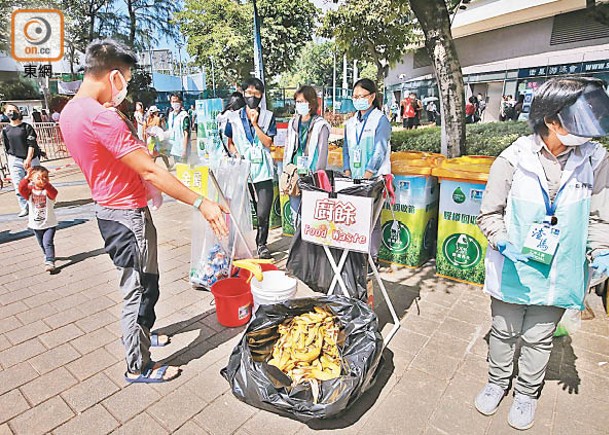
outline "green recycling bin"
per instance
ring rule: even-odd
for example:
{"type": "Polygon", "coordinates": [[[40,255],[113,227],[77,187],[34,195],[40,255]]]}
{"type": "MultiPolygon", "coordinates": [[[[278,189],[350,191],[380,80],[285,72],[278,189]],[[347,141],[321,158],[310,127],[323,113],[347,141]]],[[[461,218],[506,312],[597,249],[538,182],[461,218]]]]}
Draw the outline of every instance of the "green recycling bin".
{"type": "Polygon", "coordinates": [[[437,176],[440,182],[440,195],[438,225],[436,263],[437,275],[458,281],[478,285],[483,285],[485,276],[484,260],[488,243],[477,224],[483,194],[494,157],[480,156],[466,156],[443,161],[437,168],[432,169],[432,175],[437,176]]]}
{"type": "Polygon", "coordinates": [[[382,238],[379,254],[379,260],[388,263],[411,267],[418,267],[433,257],[435,251],[439,190],[437,178],[431,175],[433,168],[445,157],[441,155],[419,152],[397,152],[392,154],[392,172],[394,176],[393,184],[397,202],[392,206],[385,202],[381,216],[382,238]]]}

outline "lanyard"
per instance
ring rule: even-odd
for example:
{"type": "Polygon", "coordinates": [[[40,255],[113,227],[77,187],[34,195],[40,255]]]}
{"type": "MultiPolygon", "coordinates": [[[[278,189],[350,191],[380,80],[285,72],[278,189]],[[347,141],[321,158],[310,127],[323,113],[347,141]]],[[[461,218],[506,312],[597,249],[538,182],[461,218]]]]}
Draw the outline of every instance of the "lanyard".
{"type": "Polygon", "coordinates": [[[357,127],[357,123],[355,126],[356,132],[356,144],[359,149],[360,145],[361,139],[362,138],[364,130],[366,126],[367,121],[369,117],[369,113],[368,115],[364,117],[363,124],[359,136],[358,134],[357,127]]]}
{"type": "Polygon", "coordinates": [[[556,194],[553,202],[550,201],[549,195],[543,187],[543,186],[538,176],[538,182],[541,189],[544,200],[546,211],[547,216],[554,216],[556,211],[559,196],[563,191],[566,186],[566,183],[560,188],[556,194]]]}

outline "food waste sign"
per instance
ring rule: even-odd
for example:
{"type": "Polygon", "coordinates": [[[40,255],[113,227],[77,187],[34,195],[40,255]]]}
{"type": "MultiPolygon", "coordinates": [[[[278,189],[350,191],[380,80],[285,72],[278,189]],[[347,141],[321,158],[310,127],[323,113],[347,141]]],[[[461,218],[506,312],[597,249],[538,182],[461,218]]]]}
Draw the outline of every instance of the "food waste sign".
{"type": "Polygon", "coordinates": [[[316,244],[345,249],[352,251],[369,253],[373,202],[372,198],[361,197],[337,194],[337,198],[331,198],[327,192],[302,191],[302,208],[301,235],[303,240],[316,244]]]}

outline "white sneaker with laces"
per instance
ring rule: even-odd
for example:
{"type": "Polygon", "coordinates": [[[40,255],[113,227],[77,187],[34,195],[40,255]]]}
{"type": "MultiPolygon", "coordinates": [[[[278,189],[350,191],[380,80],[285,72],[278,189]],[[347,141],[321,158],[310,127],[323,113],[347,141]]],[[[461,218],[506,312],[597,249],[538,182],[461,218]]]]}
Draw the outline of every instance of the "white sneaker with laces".
{"type": "Polygon", "coordinates": [[[533,426],[537,402],[537,399],[519,393],[515,393],[513,402],[508,415],[508,424],[512,427],[519,430],[527,430],[533,426]]]}
{"type": "Polygon", "coordinates": [[[506,394],[506,390],[495,384],[487,383],[485,386],[476,397],[474,403],[477,410],[482,414],[488,416],[493,415],[497,410],[501,401],[506,394]]]}

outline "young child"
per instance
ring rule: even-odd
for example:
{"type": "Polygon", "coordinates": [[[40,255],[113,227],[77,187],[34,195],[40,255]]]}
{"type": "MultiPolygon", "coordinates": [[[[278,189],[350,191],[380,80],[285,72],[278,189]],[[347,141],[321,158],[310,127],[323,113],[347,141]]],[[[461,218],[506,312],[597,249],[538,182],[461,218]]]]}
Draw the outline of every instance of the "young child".
{"type": "Polygon", "coordinates": [[[33,166],[28,171],[26,178],[22,179],[19,185],[19,192],[24,198],[28,200],[29,208],[29,221],[28,225],[34,232],[39,244],[43,251],[45,256],[45,271],[52,273],[56,270],[55,265],[55,253],[54,238],[57,225],[57,221],[54,209],[54,205],[58,192],[49,181],[49,173],[47,169],[42,166],[33,166]]]}

